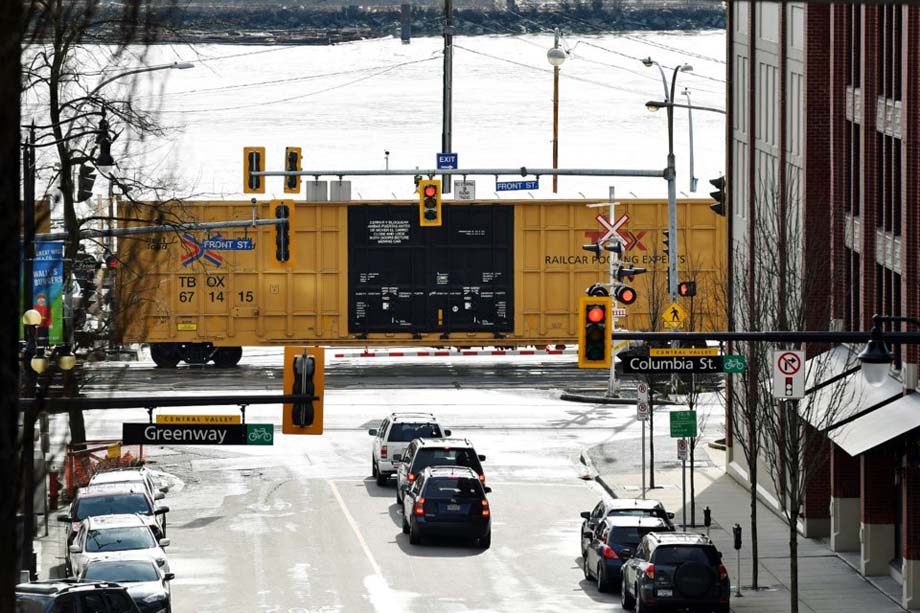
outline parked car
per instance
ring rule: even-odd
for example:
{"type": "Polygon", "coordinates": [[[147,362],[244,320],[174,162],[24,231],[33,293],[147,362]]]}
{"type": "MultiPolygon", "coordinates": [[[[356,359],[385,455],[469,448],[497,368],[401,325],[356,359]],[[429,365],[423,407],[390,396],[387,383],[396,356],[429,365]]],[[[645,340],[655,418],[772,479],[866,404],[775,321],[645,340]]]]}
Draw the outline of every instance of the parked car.
{"type": "Polygon", "coordinates": [[[491,544],[491,511],[486,494],[492,490],[482,485],[478,475],[472,468],[455,466],[436,466],[425,468],[404,495],[402,531],[410,536],[410,544],[421,545],[424,537],[435,534],[476,540],[480,548],[487,549],[491,544]]]}
{"type": "Polygon", "coordinates": [[[26,583],[17,585],[15,589],[16,605],[16,613],[76,613],[81,612],[104,613],[142,613],[129,595],[127,589],[119,584],[108,582],[98,582],[80,583],[70,580],[52,580],[26,583]]]}
{"type": "Polygon", "coordinates": [[[633,556],[622,567],[621,601],[624,609],[632,610],[638,605],[641,610],[687,608],[723,613],[730,613],[730,583],[726,567],[721,562],[721,554],[706,535],[686,533],[665,533],[653,532],[644,536],[633,556]]]}
{"type": "Polygon", "coordinates": [[[377,484],[381,486],[385,485],[389,478],[397,473],[392,458],[396,455],[402,455],[411,441],[417,438],[439,438],[452,435],[450,430],[442,431],[434,415],[430,413],[410,412],[394,413],[382,420],[379,428],[373,428],[368,431],[369,435],[374,436],[372,452],[372,476],[376,478],[377,484]]]}
{"type": "Polygon", "coordinates": [[[95,473],[90,480],[89,485],[96,485],[106,483],[135,484],[142,484],[145,488],[149,496],[154,500],[159,500],[164,498],[169,486],[161,486],[153,476],[150,470],[143,466],[137,467],[108,469],[95,473]]]}
{"type": "Polygon", "coordinates": [[[672,521],[674,514],[666,511],[662,503],[656,500],[615,498],[605,496],[597,504],[592,511],[583,511],[580,515],[584,519],[580,536],[582,557],[584,557],[592,536],[585,536],[592,533],[605,517],[620,516],[657,517],[664,521],[670,530],[674,531],[675,527],[672,521]]]}
{"type": "Polygon", "coordinates": [[[450,438],[428,439],[414,439],[406,448],[405,454],[397,454],[392,458],[397,464],[397,485],[396,496],[397,504],[402,504],[404,493],[427,466],[461,466],[473,469],[481,482],[485,484],[485,476],[480,462],[486,459],[484,455],[477,455],[472,443],[468,439],[450,438]]]}
{"type": "Polygon", "coordinates": [[[129,594],[142,613],[171,613],[170,581],[175,578],[173,573],[166,572],[151,560],[139,559],[137,560],[101,560],[88,562],[79,576],[79,580],[86,582],[101,581],[116,582],[125,586],[129,594]]]}
{"type": "Polygon", "coordinates": [[[95,560],[131,559],[146,558],[151,559],[166,572],[169,568],[164,548],[169,545],[169,538],[156,539],[147,523],[138,515],[113,515],[91,516],[83,520],[72,544],[68,547],[65,559],[65,569],[70,574],[78,576],[89,562],[95,560]]]}
{"type": "Polygon", "coordinates": [[[92,516],[119,514],[139,514],[153,531],[156,538],[165,537],[166,527],[165,515],[169,510],[169,506],[157,506],[144,487],[134,484],[111,483],[94,485],[79,489],[67,513],[58,516],[58,520],[70,524],[67,540],[68,547],[71,543],[83,520],[92,516]]]}
{"type": "Polygon", "coordinates": [[[598,590],[604,593],[620,587],[621,580],[621,567],[633,553],[644,535],[656,531],[669,531],[667,524],[661,518],[633,516],[612,516],[604,519],[595,528],[583,559],[583,571],[586,579],[596,579],[598,590]]]}

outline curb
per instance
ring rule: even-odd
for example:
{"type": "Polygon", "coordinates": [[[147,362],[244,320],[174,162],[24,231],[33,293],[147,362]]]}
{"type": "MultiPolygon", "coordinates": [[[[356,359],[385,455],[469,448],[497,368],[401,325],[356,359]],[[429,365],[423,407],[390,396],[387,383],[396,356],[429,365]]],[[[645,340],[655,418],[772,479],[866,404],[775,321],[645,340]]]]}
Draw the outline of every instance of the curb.
{"type": "Polygon", "coordinates": [[[563,392],[560,397],[561,400],[590,403],[607,404],[630,404],[636,402],[636,398],[627,398],[617,397],[609,398],[605,396],[596,396],[581,394],[575,394],[567,392],[563,392]]]}
{"type": "Polygon", "coordinates": [[[581,452],[580,456],[580,460],[583,465],[585,465],[589,477],[597,483],[613,498],[618,498],[614,491],[606,482],[596,469],[586,450],[581,452]]]}

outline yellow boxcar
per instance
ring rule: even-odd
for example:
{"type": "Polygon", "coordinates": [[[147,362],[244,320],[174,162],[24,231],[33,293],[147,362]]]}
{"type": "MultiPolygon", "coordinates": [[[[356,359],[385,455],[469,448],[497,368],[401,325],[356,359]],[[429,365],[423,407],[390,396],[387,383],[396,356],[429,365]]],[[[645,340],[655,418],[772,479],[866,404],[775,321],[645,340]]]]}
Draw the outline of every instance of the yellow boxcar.
{"type": "MultiPolygon", "coordinates": [[[[168,366],[182,360],[236,364],[242,346],[276,345],[381,346],[545,346],[574,344],[578,339],[577,302],[591,285],[609,282],[609,251],[598,257],[582,248],[604,236],[612,225],[623,244],[622,267],[644,267],[648,272],[621,281],[635,289],[639,298],[631,305],[622,305],[617,327],[632,330],[661,330],[662,314],[670,302],[667,289],[667,259],[662,230],[667,228],[667,201],[634,199],[618,202],[614,219],[609,219],[607,206],[588,207],[601,201],[525,200],[444,201],[442,227],[419,227],[417,201],[363,202],[225,201],[130,207],[120,214],[138,226],[167,222],[178,228],[170,233],[136,235],[119,238],[116,325],[123,342],[150,342],[156,362],[168,366]],[[256,226],[205,230],[187,229],[187,224],[281,218],[286,215],[290,226],[256,226]]],[[[678,200],[679,281],[696,280],[697,297],[679,300],[690,317],[683,330],[721,329],[726,220],[709,209],[709,199],[678,200]]]]}

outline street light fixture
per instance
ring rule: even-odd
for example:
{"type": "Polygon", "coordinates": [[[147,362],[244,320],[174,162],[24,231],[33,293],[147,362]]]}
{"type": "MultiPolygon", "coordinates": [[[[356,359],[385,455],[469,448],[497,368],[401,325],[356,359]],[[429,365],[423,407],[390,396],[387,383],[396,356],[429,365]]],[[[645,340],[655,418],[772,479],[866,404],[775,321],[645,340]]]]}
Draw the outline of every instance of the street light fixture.
{"type": "Polygon", "coordinates": [[[875,314],[872,319],[873,323],[870,339],[863,351],[858,354],[857,358],[861,363],[862,373],[867,383],[875,387],[880,387],[887,379],[891,363],[894,359],[894,355],[888,348],[885,342],[880,324],[884,322],[905,322],[920,327],[920,320],[908,317],[880,315],[875,314]]]}

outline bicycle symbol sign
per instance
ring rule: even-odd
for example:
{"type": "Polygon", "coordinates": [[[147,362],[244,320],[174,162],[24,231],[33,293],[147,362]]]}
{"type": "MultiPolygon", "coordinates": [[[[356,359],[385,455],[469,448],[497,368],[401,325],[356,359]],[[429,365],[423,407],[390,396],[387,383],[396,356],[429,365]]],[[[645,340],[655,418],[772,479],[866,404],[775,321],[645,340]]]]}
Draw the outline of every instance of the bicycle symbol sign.
{"type": "Polygon", "coordinates": [[[269,424],[246,424],[247,435],[246,440],[246,444],[251,445],[273,445],[274,431],[273,425],[269,424]]]}
{"type": "Polygon", "coordinates": [[[746,357],[743,355],[727,355],[723,357],[723,372],[731,374],[743,374],[746,370],[746,357]]]}

